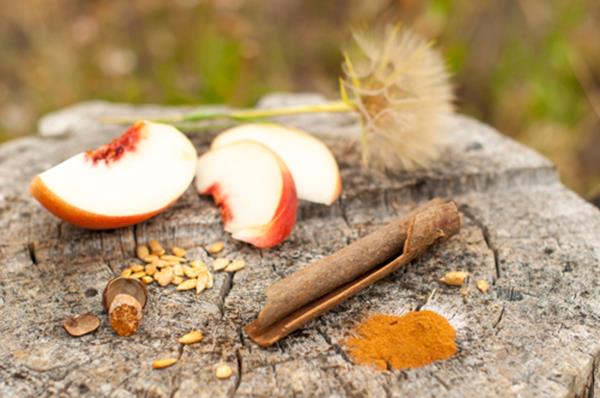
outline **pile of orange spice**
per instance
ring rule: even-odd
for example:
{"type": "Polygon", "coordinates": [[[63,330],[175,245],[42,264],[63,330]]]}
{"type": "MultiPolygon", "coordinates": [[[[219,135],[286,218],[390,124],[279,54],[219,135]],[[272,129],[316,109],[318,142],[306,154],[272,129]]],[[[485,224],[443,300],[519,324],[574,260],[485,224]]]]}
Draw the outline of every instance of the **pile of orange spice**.
{"type": "Polygon", "coordinates": [[[380,314],[373,315],[357,326],[355,336],[346,339],[346,346],[350,355],[355,363],[375,366],[379,370],[416,368],[427,365],[435,361],[442,360],[452,357],[457,351],[455,331],[446,318],[432,311],[425,310],[412,312],[402,316],[395,316],[380,314]]]}

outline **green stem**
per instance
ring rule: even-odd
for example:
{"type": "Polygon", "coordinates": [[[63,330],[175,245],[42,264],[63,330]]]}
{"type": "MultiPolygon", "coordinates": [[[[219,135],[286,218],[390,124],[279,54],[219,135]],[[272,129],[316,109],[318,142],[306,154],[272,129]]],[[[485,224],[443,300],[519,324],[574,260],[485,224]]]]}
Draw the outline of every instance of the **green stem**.
{"type": "Polygon", "coordinates": [[[209,115],[205,113],[188,114],[183,116],[185,121],[194,120],[205,120],[211,118],[227,118],[246,121],[271,117],[279,116],[314,113],[331,112],[350,112],[355,110],[355,107],[342,101],[337,101],[320,104],[304,105],[286,107],[259,109],[247,109],[228,111],[224,111],[219,115],[215,114],[209,115]]]}
{"type": "Polygon", "coordinates": [[[334,101],[321,104],[303,105],[284,107],[260,109],[218,110],[201,110],[193,112],[159,118],[152,118],[144,117],[138,118],[134,117],[112,118],[105,119],[106,122],[119,123],[132,123],[140,119],[149,119],[154,122],[171,123],[177,123],[195,121],[200,121],[222,119],[240,121],[252,121],[277,116],[317,113],[334,112],[352,112],[356,110],[354,104],[341,101],[334,101]]]}

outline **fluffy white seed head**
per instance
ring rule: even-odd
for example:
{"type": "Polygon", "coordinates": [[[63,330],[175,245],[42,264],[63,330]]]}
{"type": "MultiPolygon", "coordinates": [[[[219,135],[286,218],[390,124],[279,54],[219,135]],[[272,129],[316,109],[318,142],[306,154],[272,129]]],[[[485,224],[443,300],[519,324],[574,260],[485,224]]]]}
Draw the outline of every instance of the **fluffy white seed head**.
{"type": "Polygon", "coordinates": [[[407,30],[401,30],[396,26],[385,28],[384,32],[355,32],[354,37],[356,45],[351,57],[347,55],[343,67],[342,93],[355,103],[360,113],[363,126],[361,140],[363,155],[363,163],[372,167],[396,170],[401,169],[412,169],[427,166],[439,156],[447,137],[447,128],[452,111],[452,92],[448,74],[442,57],[421,37],[407,30]]]}

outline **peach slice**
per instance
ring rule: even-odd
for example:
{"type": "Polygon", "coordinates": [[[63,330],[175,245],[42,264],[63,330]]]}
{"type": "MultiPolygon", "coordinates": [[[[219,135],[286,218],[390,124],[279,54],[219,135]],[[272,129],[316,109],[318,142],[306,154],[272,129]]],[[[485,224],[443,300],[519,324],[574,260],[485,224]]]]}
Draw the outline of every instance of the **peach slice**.
{"type": "Polygon", "coordinates": [[[227,130],[216,137],[212,144],[212,149],[234,142],[245,140],[249,140],[258,142],[272,150],[285,162],[293,177],[297,190],[298,198],[318,203],[329,205],[336,201],[341,192],[342,185],[338,165],[333,155],[326,145],[313,136],[298,129],[290,128],[274,124],[245,124],[227,130]]]}
{"type": "Polygon", "coordinates": [[[210,150],[198,159],[196,179],[196,186],[199,194],[212,194],[215,203],[219,206],[226,231],[231,233],[233,238],[250,243],[257,247],[264,248],[272,247],[284,241],[291,232],[296,220],[297,199],[294,181],[287,167],[279,157],[263,145],[250,141],[239,141],[210,150]]]}
{"type": "Polygon", "coordinates": [[[178,199],[185,191],[194,177],[197,156],[195,148],[186,136],[173,126],[142,121],[133,125],[120,137],[110,143],[95,150],[80,153],[36,176],[30,186],[31,193],[43,206],[57,217],[80,227],[92,229],[110,229],[135,224],[158,214],[178,199]]]}

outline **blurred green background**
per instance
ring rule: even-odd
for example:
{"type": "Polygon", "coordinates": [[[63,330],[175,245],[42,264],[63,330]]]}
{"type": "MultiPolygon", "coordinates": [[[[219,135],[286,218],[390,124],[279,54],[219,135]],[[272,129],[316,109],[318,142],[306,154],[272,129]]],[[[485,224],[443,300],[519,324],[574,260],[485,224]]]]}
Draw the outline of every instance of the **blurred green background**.
{"type": "Polygon", "coordinates": [[[0,141],[34,132],[37,118],[46,112],[80,101],[97,98],[124,102],[178,104],[221,103],[249,107],[264,93],[275,91],[317,91],[335,99],[341,60],[340,48],[348,42],[352,28],[398,21],[435,40],[453,72],[459,111],[477,117],[522,142],[538,149],[557,164],[564,182],[588,199],[600,193],[600,2],[595,0],[496,0],[492,1],[408,0],[253,0],[131,0],[127,1],[73,0],[0,1],[0,141]]]}

